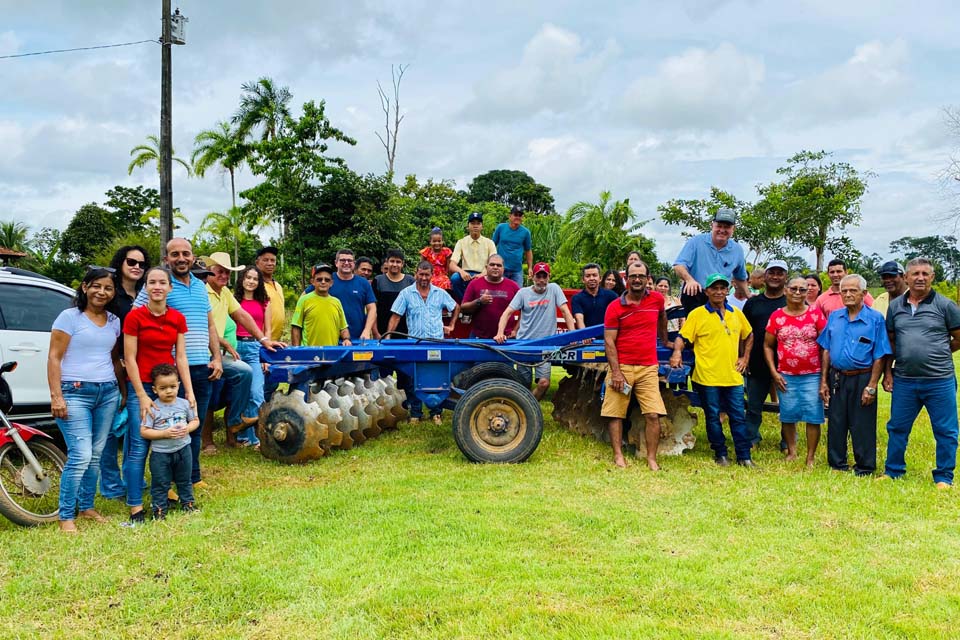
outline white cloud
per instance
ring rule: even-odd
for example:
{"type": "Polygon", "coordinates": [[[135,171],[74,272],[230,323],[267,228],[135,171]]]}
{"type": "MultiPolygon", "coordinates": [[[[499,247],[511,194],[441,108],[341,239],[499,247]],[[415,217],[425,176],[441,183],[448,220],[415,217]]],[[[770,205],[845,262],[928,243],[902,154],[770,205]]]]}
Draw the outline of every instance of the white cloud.
{"type": "Polygon", "coordinates": [[[0,55],[10,55],[19,53],[21,42],[20,40],[13,31],[0,32],[0,55]]]}
{"type": "Polygon", "coordinates": [[[702,129],[723,130],[749,120],[751,108],[759,96],[765,77],[765,66],[762,59],[740,52],[733,44],[723,43],[714,49],[692,48],[679,55],[666,58],[660,63],[656,75],[636,79],[627,89],[620,109],[625,116],[641,127],[657,129],[702,129]]]}
{"type": "Polygon", "coordinates": [[[526,44],[519,64],[496,72],[476,85],[473,98],[463,112],[472,119],[483,121],[530,117],[542,112],[560,113],[578,109],[587,103],[601,73],[620,50],[614,40],[608,40],[601,50],[590,54],[578,34],[548,23],[526,44]]]}

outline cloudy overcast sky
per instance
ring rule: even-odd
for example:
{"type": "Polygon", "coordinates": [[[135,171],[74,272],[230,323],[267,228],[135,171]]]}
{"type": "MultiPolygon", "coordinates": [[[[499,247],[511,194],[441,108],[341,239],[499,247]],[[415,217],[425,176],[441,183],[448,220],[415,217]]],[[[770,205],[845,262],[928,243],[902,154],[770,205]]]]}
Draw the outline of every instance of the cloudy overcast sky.
{"type": "MultiPolygon", "coordinates": [[[[873,173],[863,205],[864,223],[851,234],[862,251],[885,254],[893,238],[944,232],[933,219],[950,208],[937,179],[958,143],[944,123],[942,108],[960,103],[955,91],[960,3],[943,1],[903,2],[813,0],[793,2],[682,0],[671,2],[443,2],[183,0],[178,6],[189,19],[186,46],[174,48],[174,143],[178,156],[189,157],[193,136],[236,111],[241,84],[267,75],[293,91],[295,108],[308,99],[326,100],[330,120],[358,140],[357,147],[337,149],[356,172],[384,171],[384,152],[374,133],[383,125],[375,81],[389,82],[391,64],[410,64],[400,92],[403,111],[396,174],[454,180],[461,189],[475,175],[496,168],[521,169],[552,188],[560,211],[579,200],[595,200],[602,189],[629,200],[642,218],[656,218],[656,206],[671,198],[703,197],[713,185],[753,201],[757,184],[769,182],[788,157],[802,149],[834,151],[836,158],[873,173]]],[[[65,225],[74,211],[116,184],[159,186],[154,169],[126,173],[131,148],[159,130],[159,45],[142,43],[133,47],[0,60],[0,219],[24,220],[33,228],[65,225]]],[[[160,28],[160,0],[1,2],[0,55],[157,38],[160,28]]],[[[174,199],[195,227],[206,212],[229,207],[229,184],[213,171],[200,181],[175,172],[174,199]]],[[[660,259],[672,260],[683,241],[678,230],[653,221],[645,230],[655,238],[660,259]]],[[[239,176],[238,190],[255,183],[247,170],[239,176]]]]}

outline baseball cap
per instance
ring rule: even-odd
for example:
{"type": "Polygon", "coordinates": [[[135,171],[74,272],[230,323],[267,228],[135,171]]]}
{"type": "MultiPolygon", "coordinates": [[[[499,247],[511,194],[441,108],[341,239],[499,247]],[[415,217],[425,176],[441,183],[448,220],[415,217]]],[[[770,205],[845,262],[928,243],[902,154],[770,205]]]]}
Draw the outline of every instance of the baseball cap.
{"type": "Polygon", "coordinates": [[[713,273],[708,276],[705,283],[705,288],[709,288],[714,284],[718,282],[723,282],[729,286],[730,282],[729,278],[723,274],[717,273],[713,273]]]}
{"type": "Polygon", "coordinates": [[[534,275],[541,272],[545,272],[549,275],[551,271],[550,267],[547,263],[543,262],[539,262],[535,264],[532,272],[534,275]]]}
{"type": "Polygon", "coordinates": [[[271,246],[265,246],[258,250],[255,255],[255,258],[258,258],[265,254],[271,254],[275,256],[279,256],[279,251],[277,247],[271,246]]]}
{"type": "Polygon", "coordinates": [[[208,269],[205,262],[202,258],[197,258],[194,262],[194,264],[191,268],[191,272],[196,278],[203,279],[213,275],[213,272],[208,269]]]}
{"type": "Polygon", "coordinates": [[[768,262],[766,269],[768,270],[774,268],[778,268],[784,271],[789,271],[787,263],[782,260],[776,259],[768,262]]]}
{"type": "Polygon", "coordinates": [[[881,265],[881,266],[878,270],[878,275],[903,275],[904,271],[901,265],[895,261],[887,261],[881,265]]]}
{"type": "Polygon", "coordinates": [[[468,217],[468,223],[476,221],[483,222],[483,214],[477,211],[473,211],[475,212],[470,213],[468,217]]]}
{"type": "Polygon", "coordinates": [[[724,209],[719,209],[713,218],[713,221],[734,224],[736,223],[736,216],[734,212],[730,209],[722,208],[724,209]]]}
{"type": "Polygon", "coordinates": [[[328,264],[319,264],[314,266],[311,273],[311,278],[319,272],[325,272],[331,275],[335,274],[335,270],[328,264]]]}
{"type": "Polygon", "coordinates": [[[518,206],[514,205],[511,209],[510,213],[521,216],[525,215],[523,209],[518,206]]]}

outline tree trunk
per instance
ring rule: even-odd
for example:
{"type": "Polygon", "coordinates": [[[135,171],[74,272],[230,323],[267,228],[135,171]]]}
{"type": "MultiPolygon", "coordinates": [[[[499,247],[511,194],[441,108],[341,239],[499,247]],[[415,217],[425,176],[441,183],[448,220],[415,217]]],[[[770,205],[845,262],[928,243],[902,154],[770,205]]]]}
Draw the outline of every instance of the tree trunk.
{"type": "Polygon", "coordinates": [[[231,186],[232,208],[236,210],[235,187],[235,180],[234,169],[230,167],[229,171],[231,180],[231,186]]]}

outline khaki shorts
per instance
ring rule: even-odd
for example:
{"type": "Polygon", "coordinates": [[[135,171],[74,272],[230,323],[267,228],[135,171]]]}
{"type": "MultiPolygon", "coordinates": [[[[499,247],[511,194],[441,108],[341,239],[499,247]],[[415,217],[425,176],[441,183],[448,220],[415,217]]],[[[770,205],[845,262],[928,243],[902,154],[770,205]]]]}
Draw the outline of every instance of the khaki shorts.
{"type": "MultiPolygon", "coordinates": [[[[632,386],[633,394],[637,399],[643,414],[651,414],[666,415],[666,411],[660,391],[658,371],[658,365],[643,366],[635,365],[620,365],[620,369],[627,384],[632,386]]],[[[620,390],[614,389],[609,386],[611,375],[608,369],[605,393],[600,417],[613,418],[622,418],[626,417],[631,395],[623,394],[620,390]]]]}

